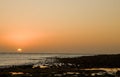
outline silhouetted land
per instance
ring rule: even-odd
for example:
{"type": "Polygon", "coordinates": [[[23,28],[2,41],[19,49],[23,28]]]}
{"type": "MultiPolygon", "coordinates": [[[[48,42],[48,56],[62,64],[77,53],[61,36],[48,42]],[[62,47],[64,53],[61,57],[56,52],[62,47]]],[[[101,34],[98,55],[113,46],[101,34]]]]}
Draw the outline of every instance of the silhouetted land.
{"type": "Polygon", "coordinates": [[[120,54],[116,55],[102,55],[90,56],[86,56],[71,58],[58,58],[59,62],[64,63],[67,65],[68,63],[69,65],[69,63],[74,65],[79,68],[120,68],[120,54]]]}
{"type": "Polygon", "coordinates": [[[118,70],[117,72],[113,74],[109,74],[107,71],[103,70],[84,70],[87,68],[119,68],[120,66],[120,55],[97,55],[95,56],[86,56],[70,58],[61,58],[55,57],[57,58],[52,58],[50,59],[55,59],[53,60],[55,61],[51,60],[53,62],[47,62],[43,65],[39,65],[35,67],[34,68],[34,64],[24,65],[17,66],[13,66],[8,68],[0,68],[0,77],[118,77],[120,76],[120,72],[118,70]]]}

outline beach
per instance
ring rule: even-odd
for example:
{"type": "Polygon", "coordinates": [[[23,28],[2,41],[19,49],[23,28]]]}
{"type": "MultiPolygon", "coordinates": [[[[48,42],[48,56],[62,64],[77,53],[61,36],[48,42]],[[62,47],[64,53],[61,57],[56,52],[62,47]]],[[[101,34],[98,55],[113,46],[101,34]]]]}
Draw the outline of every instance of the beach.
{"type": "MultiPolygon", "coordinates": [[[[44,58],[44,59],[44,63],[42,63],[43,61],[40,61],[42,59],[39,59],[39,60],[39,62],[26,64],[22,65],[13,65],[9,67],[1,68],[0,69],[0,77],[115,77],[119,76],[120,67],[115,67],[117,66],[111,65],[114,67],[110,67],[109,60],[108,58],[108,62],[103,65],[109,65],[105,67],[99,66],[99,63],[98,65],[96,60],[96,63],[88,64],[84,64],[91,60],[91,58],[93,58],[97,60],[98,56],[100,61],[101,60],[105,58],[104,57],[104,55],[98,55],[96,56],[81,56],[77,57],[79,56],[69,57],[55,57],[57,56],[52,57],[48,57],[44,58]],[[96,66],[90,66],[93,65],[94,65],[97,64],[96,66]],[[83,64],[80,63],[83,62],[83,64]],[[84,58],[84,63],[83,61],[84,58]],[[89,67],[86,66],[88,66],[89,64],[89,67]],[[107,63],[109,64],[106,64],[107,63]]],[[[119,60],[119,55],[105,55],[105,56],[111,58],[109,57],[113,58],[113,60],[118,58],[119,60]],[[117,57],[115,58],[112,57],[117,57]]],[[[33,60],[35,60],[34,58],[33,60]]]]}

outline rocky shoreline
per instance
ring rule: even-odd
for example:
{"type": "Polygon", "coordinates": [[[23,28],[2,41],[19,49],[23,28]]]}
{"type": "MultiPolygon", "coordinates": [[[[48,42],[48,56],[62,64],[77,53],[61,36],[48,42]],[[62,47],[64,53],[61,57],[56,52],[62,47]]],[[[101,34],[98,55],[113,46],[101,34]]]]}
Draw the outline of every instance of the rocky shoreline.
{"type": "Polygon", "coordinates": [[[120,65],[119,63],[120,55],[97,55],[95,56],[85,56],[81,57],[67,58],[60,58],[54,57],[56,58],[50,58],[46,59],[46,62],[44,63],[33,64],[25,65],[13,66],[6,68],[0,68],[0,77],[118,77],[120,76],[120,72],[119,72],[120,70],[118,66],[119,65],[120,65]],[[110,68],[112,72],[110,72],[104,69],[107,69],[110,68]],[[112,71],[114,69],[116,69],[116,71],[112,71]],[[111,64],[109,63],[114,62],[111,64]],[[104,66],[101,65],[105,64],[104,65],[104,66]],[[102,68],[103,68],[103,69],[99,69],[102,68]],[[104,62],[105,61],[107,62],[104,62]]]}

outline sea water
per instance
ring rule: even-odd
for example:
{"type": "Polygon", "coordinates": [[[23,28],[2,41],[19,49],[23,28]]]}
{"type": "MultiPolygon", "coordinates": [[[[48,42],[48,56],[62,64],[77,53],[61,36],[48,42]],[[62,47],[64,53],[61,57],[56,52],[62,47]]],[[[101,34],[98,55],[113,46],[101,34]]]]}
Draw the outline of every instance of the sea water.
{"type": "Polygon", "coordinates": [[[54,54],[48,53],[44,54],[46,53],[0,53],[0,67],[10,66],[15,65],[21,65],[28,64],[32,63],[33,64],[46,59],[48,57],[76,57],[81,56],[83,55],[77,54],[60,54],[52,53],[54,54]]]}

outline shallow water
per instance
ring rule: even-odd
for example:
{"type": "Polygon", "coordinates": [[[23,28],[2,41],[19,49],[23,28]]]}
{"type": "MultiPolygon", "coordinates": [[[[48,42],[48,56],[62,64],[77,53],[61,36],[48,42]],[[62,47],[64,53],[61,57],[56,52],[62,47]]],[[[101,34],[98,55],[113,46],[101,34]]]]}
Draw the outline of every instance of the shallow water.
{"type": "Polygon", "coordinates": [[[35,53],[31,54],[33,53],[0,53],[0,67],[6,66],[17,65],[28,64],[32,63],[36,63],[42,60],[45,60],[45,58],[50,57],[73,57],[82,56],[84,55],[76,54],[49,54],[35,53]]]}

